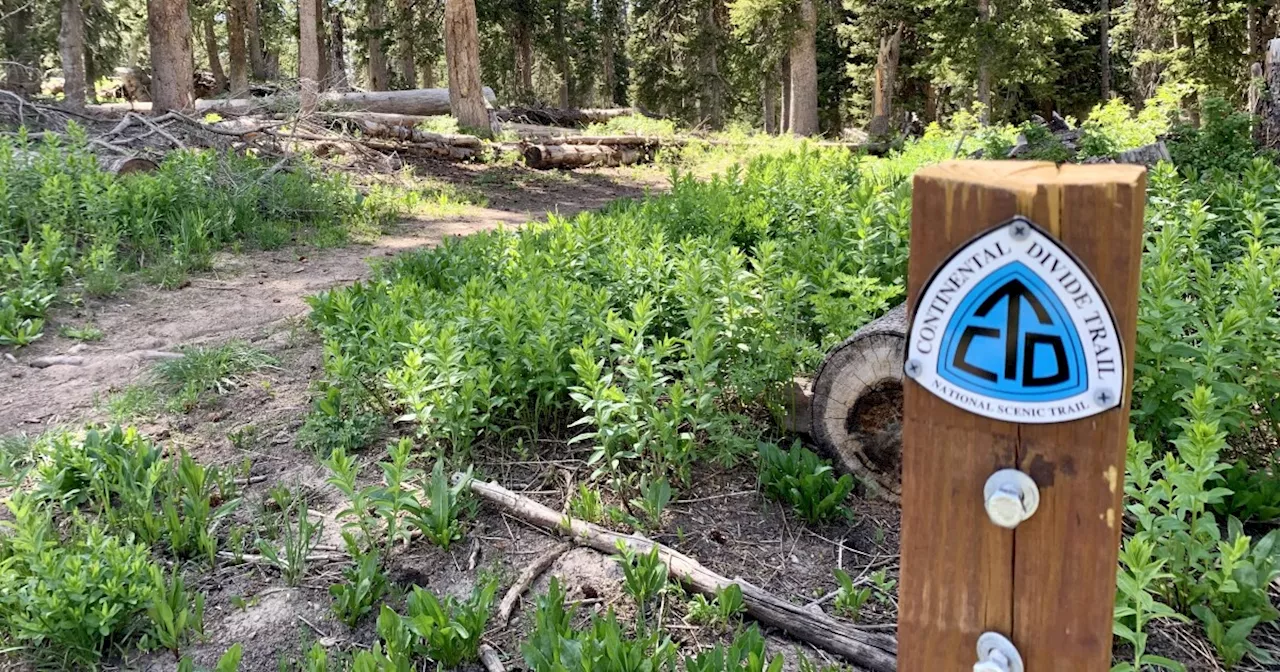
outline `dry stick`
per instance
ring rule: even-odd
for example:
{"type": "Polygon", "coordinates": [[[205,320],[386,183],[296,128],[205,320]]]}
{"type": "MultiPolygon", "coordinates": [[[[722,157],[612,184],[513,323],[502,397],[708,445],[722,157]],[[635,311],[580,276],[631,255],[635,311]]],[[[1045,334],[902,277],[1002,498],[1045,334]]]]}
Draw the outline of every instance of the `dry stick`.
{"type": "Polygon", "coordinates": [[[499,627],[506,627],[517,602],[528,587],[562,555],[571,548],[570,544],[562,543],[549,550],[532,562],[521,574],[504,596],[500,604],[497,614],[497,623],[499,627]]]}
{"type": "Polygon", "coordinates": [[[615,553],[620,542],[639,554],[655,548],[667,566],[669,574],[704,595],[714,596],[718,589],[734,584],[740,586],[748,614],[758,621],[875,672],[893,672],[896,668],[897,642],[893,636],[868,632],[823,614],[816,614],[777,597],[741,579],[728,579],[705,568],[696,560],[641,536],[620,534],[593,524],[569,518],[535,501],[512,492],[496,484],[473,481],[469,488],[480,498],[519,519],[549,531],[568,536],[575,542],[605,553],[615,553]]]}
{"type": "Polygon", "coordinates": [[[478,649],[480,655],[481,661],[487,672],[505,672],[505,668],[498,655],[495,649],[487,644],[481,644],[478,649]]]}

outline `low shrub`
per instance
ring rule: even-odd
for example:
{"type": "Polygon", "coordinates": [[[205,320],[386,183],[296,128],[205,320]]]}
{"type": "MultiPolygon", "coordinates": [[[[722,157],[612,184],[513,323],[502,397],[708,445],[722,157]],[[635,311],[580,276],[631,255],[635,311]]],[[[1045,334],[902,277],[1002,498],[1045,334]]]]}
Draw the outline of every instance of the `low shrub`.
{"type": "Polygon", "coordinates": [[[765,494],[779,501],[790,505],[803,518],[812,524],[852,515],[843,504],[845,499],[852,491],[855,484],[852,476],[847,474],[837,477],[832,466],[826,461],[796,442],[790,450],[784,450],[771,443],[760,443],[760,485],[765,494]]]}

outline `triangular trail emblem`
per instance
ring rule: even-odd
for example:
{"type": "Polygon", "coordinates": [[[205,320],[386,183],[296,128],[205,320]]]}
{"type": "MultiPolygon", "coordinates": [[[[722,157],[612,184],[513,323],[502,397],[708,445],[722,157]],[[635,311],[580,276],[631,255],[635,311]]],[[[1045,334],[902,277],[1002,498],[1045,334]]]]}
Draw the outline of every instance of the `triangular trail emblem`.
{"type": "Polygon", "coordinates": [[[1053,238],[1022,217],[984,233],[958,250],[937,270],[917,300],[908,347],[906,373],[926,389],[953,404],[982,415],[1014,422],[1043,423],[1070,421],[1116,407],[1122,400],[1123,374],[1121,345],[1110,308],[1095,282],[1077,260],[1053,238]]]}

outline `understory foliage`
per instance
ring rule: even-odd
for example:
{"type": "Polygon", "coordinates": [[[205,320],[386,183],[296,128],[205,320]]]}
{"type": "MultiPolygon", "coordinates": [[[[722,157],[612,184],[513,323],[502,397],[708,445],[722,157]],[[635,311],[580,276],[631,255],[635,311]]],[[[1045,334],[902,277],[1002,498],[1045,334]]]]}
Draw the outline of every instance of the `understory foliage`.
{"type": "Polygon", "coordinates": [[[21,129],[16,135],[0,138],[0,272],[0,346],[24,346],[40,337],[47,310],[59,299],[113,294],[123,286],[122,273],[144,270],[144,278],[163,287],[177,287],[189,272],[210,269],[214,253],[232,244],[274,249],[302,235],[319,244],[337,244],[362,231],[370,232],[397,211],[397,199],[379,188],[364,196],[340,173],[324,172],[301,158],[285,170],[273,170],[268,161],[209,151],[182,151],[169,154],[156,172],[117,176],[102,169],[89,149],[84,131],[72,124],[65,142],[52,133],[37,141],[21,129]]]}
{"type": "Polygon", "coordinates": [[[380,268],[373,280],[313,297],[313,320],[324,335],[328,404],[352,416],[375,409],[413,423],[424,440],[449,455],[466,456],[481,441],[533,442],[541,436],[569,439],[590,449],[589,463],[625,491],[639,496],[638,471],[683,482],[693,461],[708,450],[741,453],[755,443],[720,439],[734,434],[741,414],[763,409],[781,410],[782,393],[796,371],[813,369],[828,344],[888,309],[900,294],[906,257],[907,183],[901,175],[879,176],[858,171],[858,156],[803,148],[792,155],[762,157],[707,184],[676,174],[671,195],[634,203],[620,203],[603,212],[451,240],[439,248],[404,255],[380,268]]]}

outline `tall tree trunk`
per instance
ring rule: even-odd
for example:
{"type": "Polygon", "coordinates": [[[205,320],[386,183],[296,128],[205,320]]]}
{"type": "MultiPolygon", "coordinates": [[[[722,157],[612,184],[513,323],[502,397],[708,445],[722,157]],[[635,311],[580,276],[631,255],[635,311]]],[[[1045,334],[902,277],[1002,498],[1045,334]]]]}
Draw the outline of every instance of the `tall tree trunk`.
{"type": "Polygon", "coordinates": [[[316,112],[320,73],[320,50],[317,15],[317,0],[298,0],[298,23],[299,27],[298,66],[300,95],[299,96],[301,114],[311,114],[316,112]]]}
{"type": "Polygon", "coordinates": [[[1111,75],[1109,30],[1110,32],[1110,0],[1101,0],[1100,15],[1100,64],[1101,93],[1103,101],[1111,99],[1111,75]]]}
{"type": "Polygon", "coordinates": [[[939,94],[937,86],[931,81],[925,84],[925,96],[926,100],[922,116],[922,121],[927,124],[937,121],[939,116],[939,94]]]}
{"type": "Polygon", "coordinates": [[[345,57],[345,40],[343,18],[340,10],[326,4],[329,8],[330,22],[332,29],[329,45],[330,77],[332,90],[343,92],[350,90],[350,84],[347,75],[347,67],[345,57]]]}
{"type": "Polygon", "coordinates": [[[245,8],[247,2],[253,2],[257,0],[229,0],[227,15],[228,47],[228,55],[230,75],[229,89],[231,98],[244,97],[249,89],[249,76],[246,49],[245,24],[245,8]]]}
{"type": "Polygon", "coordinates": [[[274,78],[267,65],[267,61],[263,43],[258,0],[242,0],[244,10],[242,15],[243,27],[251,75],[255,80],[264,81],[274,78]]]}
{"type": "Polygon", "coordinates": [[[990,5],[989,0],[978,0],[978,19],[979,27],[982,32],[979,39],[981,43],[978,59],[977,72],[977,99],[981,106],[980,121],[984,124],[989,123],[991,118],[991,89],[990,54],[985,30],[990,21],[990,5]]]}
{"type": "Polygon", "coordinates": [[[41,73],[39,67],[40,51],[33,36],[35,17],[33,11],[34,3],[21,0],[7,0],[0,5],[4,15],[4,60],[5,74],[3,88],[28,96],[34,95],[40,91],[41,73]]]}
{"type": "Polygon", "coordinates": [[[569,45],[564,20],[565,0],[558,0],[555,5],[553,19],[553,27],[557,48],[557,62],[561,80],[559,102],[561,108],[566,109],[576,106],[576,95],[575,84],[571,66],[569,45]]]}
{"type": "Polygon", "coordinates": [[[437,84],[436,75],[437,59],[434,57],[424,59],[419,65],[420,88],[436,88],[437,84]]]}
{"type": "Polygon", "coordinates": [[[147,0],[148,25],[152,70],[151,87],[152,109],[155,113],[172,110],[190,110],[194,108],[194,78],[190,20],[187,0],[147,0]]]}
{"type": "Polygon", "coordinates": [[[445,0],[444,32],[451,112],[460,125],[469,131],[489,135],[490,124],[488,111],[481,86],[477,20],[474,0],[445,0]]]}
{"type": "Polygon", "coordinates": [[[318,68],[317,85],[318,91],[324,91],[329,89],[332,82],[331,67],[329,55],[328,35],[325,24],[327,0],[313,0],[316,4],[315,15],[316,13],[315,29],[317,44],[317,52],[318,68]]]}
{"type": "Polygon", "coordinates": [[[368,66],[368,89],[375,91],[382,91],[387,90],[389,76],[383,36],[385,25],[382,0],[370,0],[367,15],[367,27],[371,32],[367,44],[368,66]]]}
{"type": "Polygon", "coordinates": [[[712,129],[721,128],[722,88],[720,74],[718,68],[719,25],[717,11],[720,4],[718,0],[712,0],[705,3],[706,11],[703,17],[703,44],[699,54],[699,68],[702,81],[699,97],[699,111],[702,122],[712,129]]]}
{"type": "Polygon", "coordinates": [[[875,73],[873,97],[873,115],[868,128],[868,133],[873,137],[881,137],[889,134],[892,120],[892,106],[896,83],[896,75],[899,63],[901,39],[906,24],[900,21],[893,33],[881,37],[875,73]]]}
{"type": "MultiPolygon", "coordinates": [[[[1197,91],[1193,89],[1182,100],[1182,108],[1192,126],[1198,128],[1200,124],[1200,105],[1197,91]]],[[[1175,50],[1186,49],[1188,54],[1187,60],[1194,62],[1196,47],[1194,35],[1190,29],[1182,29],[1175,34],[1175,50]]]]}
{"type": "Polygon", "coordinates": [[[803,136],[815,135],[819,132],[817,88],[816,37],[816,12],[813,0],[799,0],[800,26],[793,36],[789,52],[790,68],[790,100],[789,131],[793,134],[803,136]]]}
{"type": "Polygon", "coordinates": [[[529,17],[517,16],[514,20],[513,35],[516,77],[517,99],[523,101],[531,100],[533,95],[533,51],[532,28],[529,24],[529,17]]]}
{"type": "Polygon", "coordinates": [[[60,55],[64,78],[64,93],[66,106],[73,110],[84,110],[86,97],[85,46],[85,28],[83,8],[80,0],[62,0],[61,13],[61,24],[58,38],[60,55]]]}
{"type": "Polygon", "coordinates": [[[778,133],[778,83],[775,71],[767,70],[761,80],[761,92],[763,125],[765,133],[773,135],[778,133]]]}
{"type": "Polygon", "coordinates": [[[98,96],[95,83],[98,75],[96,62],[92,48],[86,48],[85,53],[84,65],[86,76],[86,91],[89,101],[95,104],[99,102],[98,96]]]}
{"type": "Polygon", "coordinates": [[[414,88],[417,78],[415,68],[415,32],[418,23],[412,17],[413,0],[397,0],[397,33],[396,42],[398,57],[398,66],[402,80],[406,88],[414,88]]]}
{"type": "Polygon", "coordinates": [[[616,90],[617,86],[616,71],[616,55],[619,42],[619,29],[622,16],[622,9],[619,0],[601,0],[600,9],[602,27],[601,32],[603,100],[606,106],[617,106],[616,90]]]}
{"type": "MultiPolygon", "coordinates": [[[[1170,47],[1169,40],[1168,15],[1162,6],[1162,0],[1133,0],[1133,26],[1132,33],[1134,54],[1146,52],[1161,53],[1168,51],[1170,47]]],[[[1148,59],[1143,63],[1134,65],[1131,74],[1131,79],[1134,101],[1139,104],[1152,97],[1161,81],[1165,63],[1162,59],[1148,59]]]]}
{"type": "Polygon", "coordinates": [[[784,55],[779,65],[779,75],[781,95],[780,102],[780,115],[779,132],[782,133],[788,132],[790,128],[791,108],[791,79],[790,60],[789,55],[784,55]]]}
{"type": "Polygon", "coordinates": [[[201,20],[207,57],[211,71],[214,77],[217,91],[222,92],[227,85],[227,76],[222,66],[212,12],[201,20]]]}

